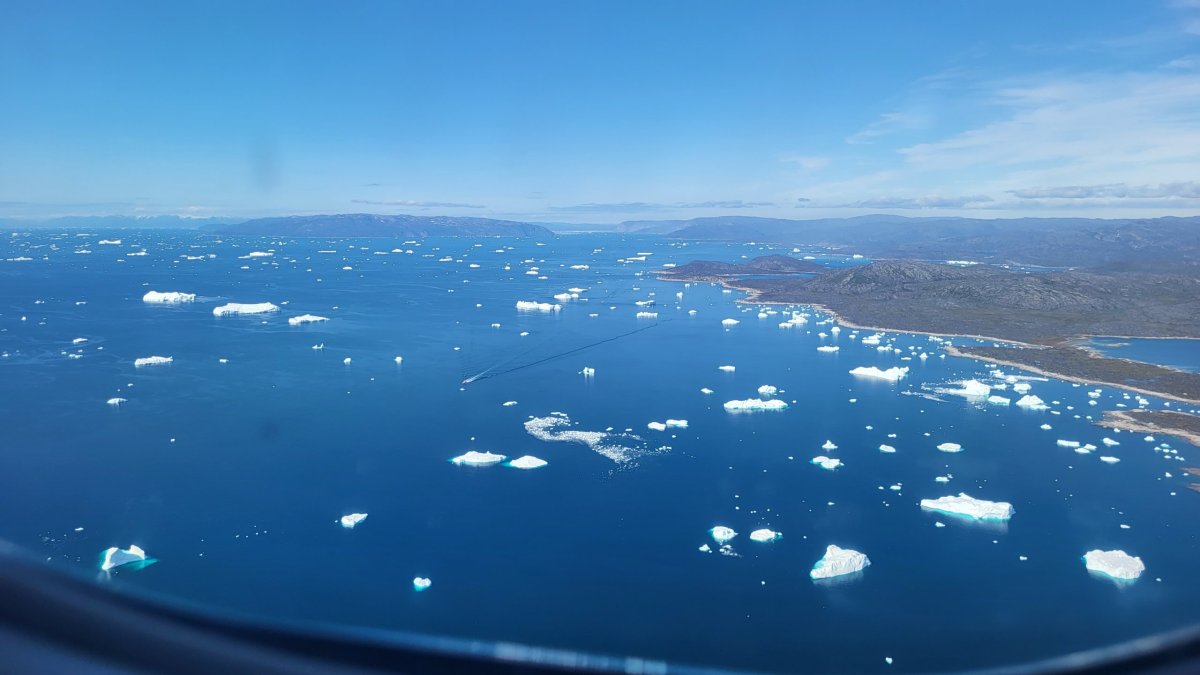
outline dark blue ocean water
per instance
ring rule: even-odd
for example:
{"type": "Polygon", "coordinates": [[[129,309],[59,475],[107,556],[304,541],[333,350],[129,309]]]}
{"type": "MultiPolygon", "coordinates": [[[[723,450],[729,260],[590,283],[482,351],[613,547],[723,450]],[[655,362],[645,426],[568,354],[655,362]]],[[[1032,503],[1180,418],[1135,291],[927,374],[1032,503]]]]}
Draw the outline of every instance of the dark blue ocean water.
{"type": "Polygon", "coordinates": [[[663,264],[762,255],[768,247],[607,235],[562,236],[551,240],[457,239],[423,241],[224,239],[190,233],[15,234],[0,245],[0,534],[60,567],[91,576],[102,548],[138,544],[160,562],[137,571],[120,571],[101,582],[259,616],[498,640],[742,669],[895,672],[993,665],[1055,655],[1175,628],[1200,620],[1198,495],[1185,487],[1197,448],[1164,437],[1152,441],[1091,426],[1102,410],[1139,404],[1114,388],[1091,400],[1087,388],[1053,380],[1030,382],[1054,412],[1035,412],[931,394],[937,386],[971,377],[1002,385],[986,363],[940,357],[929,337],[890,333],[883,339],[904,353],[882,352],[818,321],[786,330],[717,287],[654,280],[663,264]],[[563,412],[582,430],[622,432],[633,459],[617,463],[581,444],[543,442],[525,432],[525,419],[563,412]],[[920,510],[918,501],[960,492],[1015,505],[1008,526],[974,525],[920,510]],[[861,577],[842,584],[814,585],[807,573],[829,543],[863,551],[873,563],[861,577]],[[1119,585],[1086,572],[1079,556],[1092,548],[1121,548],[1146,560],[1147,572],[1134,584],[1119,585]],[[455,466],[447,460],[470,449],[542,457],[550,465],[533,471],[455,466]],[[761,384],[778,386],[788,411],[727,414],[723,401],[750,398],[761,384]],[[519,314],[516,300],[547,301],[572,286],[588,289],[556,314],[519,314]],[[228,301],[281,304],[277,315],[215,318],[211,308],[228,301]],[[897,384],[853,378],[847,371],[859,365],[908,366],[911,374],[897,384]],[[734,557],[698,551],[718,523],[735,529],[734,557]],[[198,293],[196,303],[155,307],[140,299],[148,289],[198,293]],[[807,462],[820,453],[839,457],[846,465],[830,473],[807,462]],[[285,319],[305,312],[330,317],[327,322],[292,328],[285,319]],[[759,526],[783,532],[778,542],[762,545],[747,538],[759,526]],[[134,369],[135,357],[172,356],[173,365],[134,369]],[[1059,438],[1099,445],[1089,456],[1055,445],[1059,438]],[[370,514],[354,531],[334,522],[351,511],[370,514]],[[647,422],[688,419],[688,428],[653,432],[647,422]],[[655,327],[563,356],[554,356],[650,325],[655,327]],[[934,449],[948,440],[965,447],[956,455],[934,449]],[[430,590],[413,592],[417,575],[433,579],[430,590]],[[464,387],[461,380],[489,369],[492,375],[464,387]],[[821,343],[841,345],[834,355],[815,351],[821,343]]]}
{"type": "Polygon", "coordinates": [[[1195,372],[1200,371],[1200,341],[1181,339],[1098,338],[1093,338],[1088,341],[1088,345],[1110,356],[1162,365],[1195,372]]]}

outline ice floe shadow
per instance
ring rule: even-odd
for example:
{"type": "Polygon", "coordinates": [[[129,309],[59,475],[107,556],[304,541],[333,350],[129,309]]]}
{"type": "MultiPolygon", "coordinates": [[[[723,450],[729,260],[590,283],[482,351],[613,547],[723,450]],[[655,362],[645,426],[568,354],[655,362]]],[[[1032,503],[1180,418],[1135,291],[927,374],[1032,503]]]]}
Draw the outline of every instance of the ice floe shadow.
{"type": "Polygon", "coordinates": [[[812,579],[813,586],[828,588],[833,588],[842,587],[854,584],[862,580],[865,575],[865,569],[853,572],[820,579],[812,579]]]}

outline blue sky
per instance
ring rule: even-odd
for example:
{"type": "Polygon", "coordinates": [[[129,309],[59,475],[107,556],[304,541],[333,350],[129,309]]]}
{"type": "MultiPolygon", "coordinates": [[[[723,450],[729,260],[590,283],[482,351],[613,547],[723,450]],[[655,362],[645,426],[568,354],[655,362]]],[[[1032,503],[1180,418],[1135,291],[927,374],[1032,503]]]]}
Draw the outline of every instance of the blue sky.
{"type": "Polygon", "coordinates": [[[803,218],[876,213],[1002,217],[1029,215],[1148,216],[1200,214],[1200,0],[857,2],[594,2],[581,0],[477,2],[70,2],[10,0],[0,5],[0,217],[121,213],[239,216],[328,212],[435,213],[583,223],[732,214],[803,218]]]}

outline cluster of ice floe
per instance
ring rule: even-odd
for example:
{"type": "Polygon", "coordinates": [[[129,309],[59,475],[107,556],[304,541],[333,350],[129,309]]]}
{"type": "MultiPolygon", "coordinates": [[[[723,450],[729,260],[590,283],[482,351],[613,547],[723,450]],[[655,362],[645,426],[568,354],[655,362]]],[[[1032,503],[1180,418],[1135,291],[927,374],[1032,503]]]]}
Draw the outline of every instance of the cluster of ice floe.
{"type": "MultiPolygon", "coordinates": [[[[628,433],[616,433],[609,431],[586,431],[571,428],[572,422],[565,413],[553,412],[547,416],[530,418],[523,423],[527,433],[540,440],[548,442],[569,442],[582,444],[599,454],[621,464],[625,464],[651,452],[646,443],[641,437],[628,433]]],[[[663,446],[652,452],[664,452],[670,448],[663,446]]]]}

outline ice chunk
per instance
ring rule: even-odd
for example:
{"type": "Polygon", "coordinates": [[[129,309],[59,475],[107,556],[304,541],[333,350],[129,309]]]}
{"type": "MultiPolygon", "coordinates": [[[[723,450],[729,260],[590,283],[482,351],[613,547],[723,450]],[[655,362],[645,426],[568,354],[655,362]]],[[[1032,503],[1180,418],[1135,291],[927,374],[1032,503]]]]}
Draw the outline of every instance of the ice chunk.
{"type": "Polygon", "coordinates": [[[534,301],[528,301],[520,300],[516,302],[515,306],[518,311],[531,312],[556,312],[561,310],[561,306],[557,304],[547,303],[541,303],[534,301]]]}
{"type": "Polygon", "coordinates": [[[403,357],[401,356],[398,356],[394,357],[394,363],[398,364],[398,365],[403,363],[403,357]]]}
{"type": "Polygon", "coordinates": [[[1102,438],[1102,443],[1106,446],[1110,447],[1120,445],[1120,442],[1107,437],[1102,438]]]}
{"type": "Polygon", "coordinates": [[[740,321],[731,318],[727,318],[722,320],[722,325],[725,327],[731,327],[739,324],[740,321]]]}
{"type": "Polygon", "coordinates": [[[368,514],[366,513],[351,513],[341,517],[339,521],[342,527],[348,529],[352,529],[357,525],[367,518],[368,514]]]}
{"type": "Polygon", "coordinates": [[[881,444],[878,448],[880,452],[887,453],[895,453],[897,449],[890,445],[885,444],[881,444]]]}
{"type": "Polygon", "coordinates": [[[302,315],[288,318],[289,325],[295,326],[309,323],[324,322],[330,320],[326,317],[309,314],[302,315]]]}
{"type": "Polygon", "coordinates": [[[1044,410],[1049,408],[1039,396],[1028,394],[1023,396],[1016,402],[1016,406],[1033,410],[1044,410]]]}
{"type": "Polygon", "coordinates": [[[719,525],[714,527],[709,531],[714,540],[719,544],[723,544],[733,539],[738,534],[734,530],[728,527],[719,525]]]}
{"type": "Polygon", "coordinates": [[[507,466],[520,469],[534,469],[546,466],[548,462],[542,459],[530,455],[526,455],[509,462],[507,466]]]}
{"type": "Polygon", "coordinates": [[[119,397],[115,397],[107,400],[107,404],[111,406],[119,406],[127,401],[127,399],[119,397]]]}
{"type": "Polygon", "coordinates": [[[947,513],[961,515],[980,520],[1008,520],[1013,515],[1014,510],[1011,504],[1006,502],[995,502],[977,499],[971,497],[961,492],[958,496],[946,496],[936,499],[923,499],[920,503],[921,508],[947,513]]]}
{"type": "Polygon", "coordinates": [[[821,447],[823,450],[830,451],[835,450],[839,447],[831,441],[827,439],[821,447]]]}
{"type": "Polygon", "coordinates": [[[815,465],[819,466],[823,469],[832,471],[843,465],[840,459],[825,457],[827,456],[816,456],[809,462],[815,465]]]}
{"type": "Polygon", "coordinates": [[[701,393],[707,395],[714,393],[714,391],[709,388],[705,387],[700,389],[701,393]]]}
{"type": "Polygon", "coordinates": [[[196,295],[191,293],[175,292],[160,292],[151,290],[143,296],[143,302],[157,304],[174,304],[192,302],[195,300],[196,295]]]}
{"type": "Polygon", "coordinates": [[[660,422],[650,422],[647,426],[649,429],[657,431],[663,431],[667,428],[665,424],[660,422]]]}
{"type": "Polygon", "coordinates": [[[778,392],[777,387],[770,385],[762,385],[757,390],[760,396],[762,397],[775,396],[778,392]]]}
{"type": "Polygon", "coordinates": [[[823,346],[818,346],[816,351],[821,352],[830,353],[839,351],[839,347],[831,345],[827,345],[823,346]]]}
{"type": "Polygon", "coordinates": [[[173,362],[173,357],[155,356],[136,358],[133,366],[138,367],[169,364],[173,362]]]}
{"type": "Polygon", "coordinates": [[[462,455],[452,458],[452,462],[459,465],[478,466],[489,466],[503,461],[506,457],[505,455],[491,453],[491,452],[469,451],[462,455]]]}
{"type": "Polygon", "coordinates": [[[722,365],[717,368],[724,372],[735,372],[736,367],[732,365],[722,365]]]}
{"type": "Polygon", "coordinates": [[[849,371],[852,375],[869,378],[880,379],[895,382],[906,376],[909,370],[907,367],[893,367],[883,370],[873,366],[868,367],[860,366],[849,371]]]}
{"type": "Polygon", "coordinates": [[[658,315],[656,312],[651,312],[641,311],[636,313],[635,318],[640,319],[657,319],[658,315]]]}
{"type": "Polygon", "coordinates": [[[273,252],[253,251],[246,256],[250,258],[271,257],[274,255],[273,252]]]}
{"type": "Polygon", "coordinates": [[[584,367],[580,372],[586,377],[593,377],[595,374],[595,369],[592,367],[584,367]]]}
{"type": "Polygon", "coordinates": [[[254,314],[269,313],[278,311],[279,307],[272,303],[268,302],[261,303],[228,303],[213,309],[213,315],[217,317],[231,315],[254,314]]]}
{"type": "Polygon", "coordinates": [[[977,380],[972,379],[958,382],[960,388],[946,388],[938,389],[939,393],[962,396],[969,398],[984,398],[988,397],[991,391],[991,387],[977,380]]]}
{"type": "Polygon", "coordinates": [[[992,395],[987,398],[987,403],[994,405],[1003,405],[1008,406],[1012,401],[1008,398],[996,395],[992,395]]]}
{"type": "Polygon", "coordinates": [[[420,592],[430,588],[432,581],[428,578],[418,577],[413,578],[413,587],[415,591],[420,592]]]}
{"type": "Polygon", "coordinates": [[[1070,440],[1058,439],[1056,442],[1057,445],[1061,447],[1074,448],[1078,448],[1081,444],[1077,441],[1070,440]]]}
{"type": "Polygon", "coordinates": [[[1124,580],[1135,580],[1146,570],[1144,564],[1140,557],[1131,556],[1122,550],[1103,551],[1099,550],[1090,550],[1083,557],[1086,569],[1103,574],[1115,579],[1124,580]]]}
{"type": "Polygon", "coordinates": [[[781,533],[765,528],[752,531],[749,536],[751,540],[758,542],[767,542],[774,541],[782,537],[781,533]]]}
{"type": "Polygon", "coordinates": [[[937,449],[943,452],[954,453],[961,452],[963,447],[959,444],[950,442],[945,442],[938,445],[937,449]]]}
{"type": "Polygon", "coordinates": [[[668,419],[664,421],[666,426],[672,428],[688,428],[688,421],[679,419],[668,419]]]}
{"type": "Polygon", "coordinates": [[[810,573],[811,579],[824,579],[858,572],[870,565],[870,560],[866,555],[860,552],[848,549],[843,549],[835,545],[829,545],[823,557],[815,563],[810,573]]]}
{"type": "Polygon", "coordinates": [[[502,406],[507,407],[516,406],[518,403],[518,401],[512,400],[502,403],[502,406]]]}
{"type": "Polygon", "coordinates": [[[121,549],[117,547],[112,547],[105,550],[101,561],[101,570],[107,571],[120,566],[132,563],[146,562],[146,555],[143,549],[136,545],[132,545],[127,549],[121,549]]]}
{"type": "Polygon", "coordinates": [[[755,411],[779,411],[787,408],[789,404],[779,399],[771,399],[767,400],[757,399],[747,399],[745,400],[732,400],[724,403],[725,410],[732,412],[755,411]]]}

